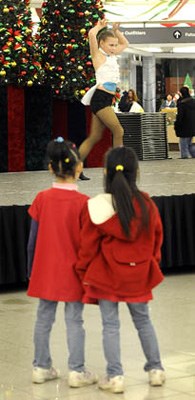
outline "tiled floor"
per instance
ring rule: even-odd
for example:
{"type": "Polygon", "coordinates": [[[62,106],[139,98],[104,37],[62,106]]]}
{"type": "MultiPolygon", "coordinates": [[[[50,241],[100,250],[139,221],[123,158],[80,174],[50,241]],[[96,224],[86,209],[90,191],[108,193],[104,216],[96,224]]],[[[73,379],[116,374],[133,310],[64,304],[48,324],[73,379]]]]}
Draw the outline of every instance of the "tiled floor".
{"type": "MultiPolygon", "coordinates": [[[[121,340],[122,356],[126,377],[126,390],[124,395],[114,395],[100,391],[96,385],[79,389],[69,389],[67,383],[67,359],[66,336],[63,318],[63,304],[59,304],[56,321],[52,334],[51,346],[54,365],[61,369],[61,379],[40,385],[31,383],[31,366],[33,355],[33,344],[32,339],[33,329],[36,312],[37,300],[27,297],[25,291],[4,292],[0,297],[0,400],[7,400],[106,400],[114,396],[119,399],[132,400],[152,400],[156,399],[185,400],[195,399],[195,289],[195,274],[190,275],[167,276],[162,284],[154,290],[154,299],[150,304],[151,314],[158,336],[163,363],[166,371],[167,379],[164,387],[150,388],[147,382],[147,375],[143,370],[144,358],[137,335],[124,304],[120,304],[121,326],[121,340]]],[[[100,375],[104,374],[105,364],[101,344],[101,325],[98,307],[87,305],[84,314],[86,333],[86,362],[89,368],[94,370],[100,375]]]]}
{"type": "MultiPolygon", "coordinates": [[[[158,335],[162,358],[167,377],[164,387],[150,388],[147,381],[147,374],[143,371],[144,359],[138,338],[127,311],[125,305],[120,304],[121,328],[121,341],[122,357],[126,378],[126,390],[124,395],[111,394],[100,391],[96,385],[79,389],[69,389],[67,383],[67,357],[66,336],[63,318],[63,304],[59,304],[56,321],[51,338],[51,346],[54,365],[61,369],[61,379],[40,385],[32,384],[31,379],[33,352],[33,330],[36,313],[37,300],[27,297],[25,290],[1,291],[0,300],[0,400],[105,400],[113,398],[128,400],[186,400],[195,399],[195,274],[166,275],[164,282],[154,290],[154,300],[150,302],[151,316],[158,335]]],[[[177,154],[171,160],[140,162],[141,175],[140,180],[140,186],[152,195],[165,195],[189,193],[195,193],[195,160],[179,160],[177,154]]],[[[51,178],[46,171],[32,173],[28,172],[15,174],[0,174],[0,205],[25,204],[30,204],[36,193],[51,183],[51,178]]],[[[104,374],[105,366],[101,343],[101,325],[99,311],[97,306],[86,306],[84,314],[86,333],[86,364],[100,375],[104,374]]],[[[80,190],[91,195],[98,193],[102,188],[102,169],[90,169],[85,171],[86,175],[90,176],[91,180],[87,182],[79,182],[80,190]]]]}

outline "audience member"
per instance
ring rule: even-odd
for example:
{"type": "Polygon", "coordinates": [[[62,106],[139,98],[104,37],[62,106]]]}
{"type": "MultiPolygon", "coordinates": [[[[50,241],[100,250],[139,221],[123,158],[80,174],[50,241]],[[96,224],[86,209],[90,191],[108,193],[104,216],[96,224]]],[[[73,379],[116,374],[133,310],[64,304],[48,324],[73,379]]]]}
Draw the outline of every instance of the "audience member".
{"type": "Polygon", "coordinates": [[[161,102],[163,103],[161,104],[160,108],[160,111],[165,108],[175,108],[176,106],[176,104],[174,100],[173,99],[173,95],[170,93],[168,93],[165,100],[161,102]]]}
{"type": "Polygon", "coordinates": [[[131,89],[127,92],[126,90],[123,94],[118,105],[118,109],[122,112],[144,112],[144,111],[140,103],[136,93],[135,90],[131,89]]]}
{"type": "Polygon", "coordinates": [[[115,393],[122,393],[124,389],[124,374],[121,362],[120,339],[119,302],[125,302],[137,330],[146,361],[144,369],[149,374],[149,385],[154,386],[162,386],[165,380],[165,373],[161,361],[158,343],[155,331],[149,316],[148,301],[152,299],[152,289],[162,281],[163,277],[159,264],[161,256],[162,235],[162,225],[158,209],[148,194],[142,192],[137,188],[136,181],[138,173],[138,159],[133,149],[126,147],[118,147],[108,152],[104,171],[105,183],[105,193],[98,195],[89,201],[85,211],[84,225],[81,231],[81,245],[76,269],[83,283],[87,298],[98,298],[102,318],[103,330],[103,343],[105,358],[107,362],[107,369],[105,378],[99,380],[99,388],[115,393]]]}
{"type": "Polygon", "coordinates": [[[174,125],[176,134],[179,138],[181,158],[190,158],[195,157],[194,148],[192,141],[193,136],[195,136],[195,99],[191,97],[189,89],[187,86],[183,86],[180,90],[180,99],[177,103],[177,113],[175,123],[174,125]]]}

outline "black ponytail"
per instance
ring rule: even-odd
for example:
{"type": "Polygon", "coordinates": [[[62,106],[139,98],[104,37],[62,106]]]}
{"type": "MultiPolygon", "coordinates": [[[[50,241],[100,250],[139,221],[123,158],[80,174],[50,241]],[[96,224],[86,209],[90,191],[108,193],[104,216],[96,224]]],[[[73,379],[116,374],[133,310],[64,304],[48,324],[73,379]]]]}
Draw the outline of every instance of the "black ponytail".
{"type": "Polygon", "coordinates": [[[48,144],[46,154],[48,162],[51,164],[52,169],[56,176],[60,178],[64,178],[68,176],[73,176],[74,178],[75,172],[75,168],[79,160],[79,155],[78,151],[73,143],[68,141],[64,141],[63,138],[59,137],[60,138],[55,139],[48,144]]]}
{"type": "Polygon", "coordinates": [[[123,231],[128,238],[130,235],[130,223],[132,218],[136,217],[134,208],[133,203],[133,199],[136,198],[140,206],[141,210],[142,226],[148,226],[148,213],[146,205],[144,198],[142,194],[138,189],[136,183],[138,168],[138,160],[136,155],[133,149],[124,147],[118,147],[109,151],[106,156],[106,164],[105,187],[105,191],[112,194],[112,198],[113,206],[117,212],[123,231]]]}

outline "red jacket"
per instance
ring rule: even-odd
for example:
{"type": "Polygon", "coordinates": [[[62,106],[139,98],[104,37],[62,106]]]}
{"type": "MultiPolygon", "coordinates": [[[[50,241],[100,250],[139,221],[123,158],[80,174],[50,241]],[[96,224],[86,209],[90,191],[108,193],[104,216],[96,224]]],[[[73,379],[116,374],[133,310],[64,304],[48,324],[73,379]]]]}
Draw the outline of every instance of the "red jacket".
{"type": "Polygon", "coordinates": [[[70,190],[54,188],[50,188],[41,192],[37,195],[29,209],[29,214],[34,220],[38,222],[38,231],[34,256],[32,272],[28,289],[28,295],[30,296],[53,301],[61,301],[65,302],[78,301],[82,301],[83,292],[83,288],[79,278],[75,271],[75,265],[77,261],[80,239],[80,232],[82,225],[82,210],[85,203],[87,202],[88,196],[80,193],[76,190],[70,190]]]}
{"type": "MultiPolygon", "coordinates": [[[[134,205],[136,217],[132,219],[130,226],[130,238],[127,238],[123,232],[118,217],[113,208],[110,194],[102,194],[90,199],[85,207],[84,223],[81,234],[81,245],[79,253],[79,259],[76,266],[77,272],[85,285],[90,287],[90,294],[93,294],[94,287],[94,298],[97,292],[103,293],[103,299],[111,299],[113,295],[115,299],[125,298],[125,301],[141,301],[152,298],[151,289],[160,283],[163,279],[163,275],[160,269],[159,264],[161,256],[162,235],[162,225],[159,213],[157,207],[145,192],[144,196],[149,215],[149,225],[147,229],[140,226],[141,209],[136,199],[133,201],[134,205]]],[[[102,298],[100,294],[98,298],[102,298]]]]}

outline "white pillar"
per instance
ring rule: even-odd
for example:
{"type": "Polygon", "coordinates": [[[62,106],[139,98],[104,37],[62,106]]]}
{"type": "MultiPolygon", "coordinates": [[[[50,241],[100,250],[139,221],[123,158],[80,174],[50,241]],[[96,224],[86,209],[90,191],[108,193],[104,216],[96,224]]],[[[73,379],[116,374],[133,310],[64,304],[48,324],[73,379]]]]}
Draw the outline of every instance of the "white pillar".
{"type": "Polygon", "coordinates": [[[147,112],[155,112],[156,110],[156,68],[155,57],[151,56],[152,57],[143,57],[142,63],[143,67],[143,107],[146,113],[147,112]]]}

